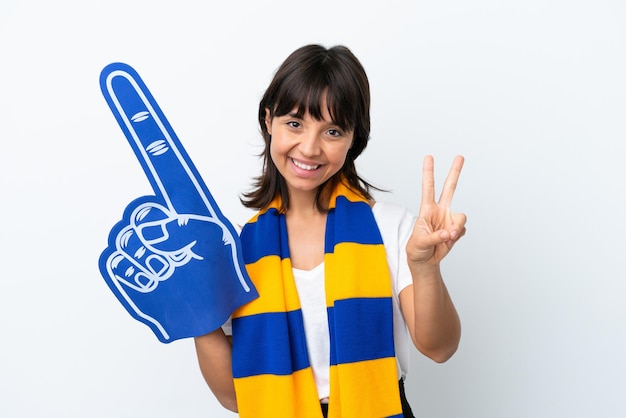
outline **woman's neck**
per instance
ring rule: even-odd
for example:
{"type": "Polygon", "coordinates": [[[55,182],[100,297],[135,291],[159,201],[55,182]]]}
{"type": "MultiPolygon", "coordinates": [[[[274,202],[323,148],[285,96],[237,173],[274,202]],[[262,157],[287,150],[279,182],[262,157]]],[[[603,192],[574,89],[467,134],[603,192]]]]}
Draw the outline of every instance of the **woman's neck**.
{"type": "MultiPolygon", "coordinates": [[[[318,199],[317,197],[318,189],[309,191],[293,190],[289,190],[289,206],[286,211],[287,213],[291,212],[298,217],[303,216],[313,216],[321,214],[318,208],[318,199]]],[[[327,187],[322,193],[320,197],[321,202],[327,202],[330,196],[330,193],[327,187]]]]}

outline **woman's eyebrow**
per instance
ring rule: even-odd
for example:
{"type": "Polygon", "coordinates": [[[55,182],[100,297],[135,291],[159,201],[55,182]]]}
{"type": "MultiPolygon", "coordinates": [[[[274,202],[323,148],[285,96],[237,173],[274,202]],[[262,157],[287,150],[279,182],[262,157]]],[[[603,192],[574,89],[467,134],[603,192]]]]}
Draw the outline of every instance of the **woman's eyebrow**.
{"type": "MultiPolygon", "coordinates": [[[[341,124],[334,120],[327,120],[319,118],[321,119],[318,120],[326,122],[327,125],[331,127],[336,127],[343,130],[351,131],[351,129],[346,128],[341,125],[341,124]]],[[[302,119],[302,116],[299,115],[297,109],[296,111],[292,111],[283,116],[285,116],[291,118],[298,119],[302,119]]]]}

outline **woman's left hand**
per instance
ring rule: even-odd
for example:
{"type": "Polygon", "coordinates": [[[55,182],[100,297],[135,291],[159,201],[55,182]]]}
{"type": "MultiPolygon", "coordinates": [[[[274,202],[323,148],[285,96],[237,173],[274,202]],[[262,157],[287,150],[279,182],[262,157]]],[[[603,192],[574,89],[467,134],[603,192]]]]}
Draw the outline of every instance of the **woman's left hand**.
{"type": "Polygon", "coordinates": [[[454,213],[449,209],[458,181],[464,161],[463,156],[457,156],[453,161],[452,166],[446,179],[438,202],[435,201],[434,170],[434,160],[432,156],[426,156],[424,160],[422,184],[422,201],[418,217],[411,236],[408,241],[406,249],[409,263],[414,266],[423,265],[433,266],[438,265],[449,252],[453,246],[465,233],[466,216],[462,213],[454,213]]]}

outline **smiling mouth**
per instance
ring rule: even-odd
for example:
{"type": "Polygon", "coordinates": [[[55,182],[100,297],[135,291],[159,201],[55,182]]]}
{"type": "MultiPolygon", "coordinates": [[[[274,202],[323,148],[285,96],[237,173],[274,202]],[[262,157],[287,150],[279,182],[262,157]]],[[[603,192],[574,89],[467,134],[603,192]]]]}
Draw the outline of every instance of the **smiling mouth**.
{"type": "Polygon", "coordinates": [[[321,166],[319,165],[310,165],[304,164],[294,159],[292,159],[292,161],[296,167],[297,167],[304,170],[311,171],[315,170],[321,166]]]}

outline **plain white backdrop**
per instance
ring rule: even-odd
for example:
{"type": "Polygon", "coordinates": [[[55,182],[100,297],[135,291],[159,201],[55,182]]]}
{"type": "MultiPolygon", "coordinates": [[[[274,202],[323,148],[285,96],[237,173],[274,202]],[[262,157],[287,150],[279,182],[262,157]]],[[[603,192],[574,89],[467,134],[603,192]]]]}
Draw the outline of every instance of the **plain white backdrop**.
{"type": "Polygon", "coordinates": [[[458,353],[442,366],[414,352],[406,390],[417,416],[484,418],[625,417],[623,396],[626,391],[626,276],[624,272],[626,115],[626,4],[620,0],[472,0],[265,2],[139,1],[0,1],[0,416],[9,418],[160,417],[234,417],[219,406],[202,380],[190,339],[162,345],[146,326],[132,319],[109,290],[99,273],[97,259],[106,245],[108,233],[130,201],[152,190],[101,94],[97,78],[103,66],[118,60],[134,66],[151,90],[225,214],[239,224],[251,215],[237,200],[259,170],[260,137],[256,123],[257,104],[275,69],[292,50],[307,43],[346,44],[361,60],[369,74],[372,91],[372,141],[358,163],[364,178],[393,192],[376,196],[419,209],[422,156],[434,154],[439,187],[455,154],[463,154],[467,161],[452,208],[468,214],[468,233],[445,261],[443,272],[463,322],[463,337],[458,353]]]}

